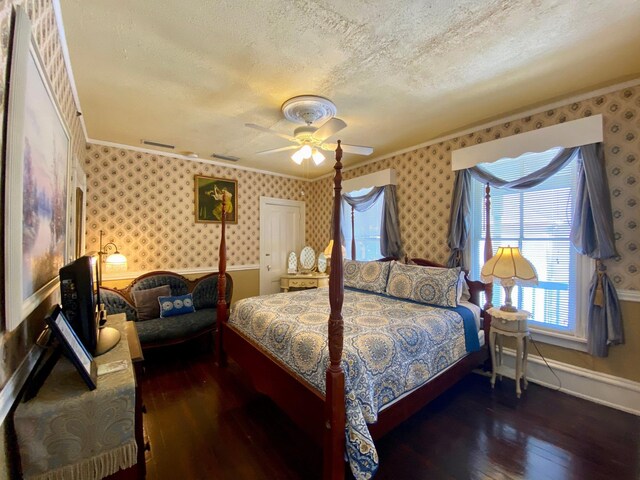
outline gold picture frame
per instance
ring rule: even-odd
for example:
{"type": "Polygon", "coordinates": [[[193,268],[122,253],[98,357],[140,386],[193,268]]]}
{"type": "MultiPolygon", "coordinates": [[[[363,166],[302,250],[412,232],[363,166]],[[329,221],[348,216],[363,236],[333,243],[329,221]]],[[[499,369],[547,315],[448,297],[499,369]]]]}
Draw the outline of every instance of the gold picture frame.
{"type": "Polygon", "coordinates": [[[221,223],[222,202],[224,197],[227,210],[226,213],[226,224],[237,224],[238,201],[237,180],[212,177],[199,175],[195,175],[194,180],[195,210],[195,219],[196,223],[221,223]]]}

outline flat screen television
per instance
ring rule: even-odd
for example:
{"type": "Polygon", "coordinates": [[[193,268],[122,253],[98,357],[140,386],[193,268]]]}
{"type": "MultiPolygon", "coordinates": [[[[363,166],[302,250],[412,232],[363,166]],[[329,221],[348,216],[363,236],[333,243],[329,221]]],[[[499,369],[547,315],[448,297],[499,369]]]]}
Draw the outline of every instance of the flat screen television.
{"type": "Polygon", "coordinates": [[[86,349],[93,355],[99,355],[107,351],[117,344],[120,337],[119,331],[108,327],[100,327],[101,316],[100,318],[99,256],[85,255],[62,267],[59,272],[60,276],[62,310],[69,323],[86,349]]]}

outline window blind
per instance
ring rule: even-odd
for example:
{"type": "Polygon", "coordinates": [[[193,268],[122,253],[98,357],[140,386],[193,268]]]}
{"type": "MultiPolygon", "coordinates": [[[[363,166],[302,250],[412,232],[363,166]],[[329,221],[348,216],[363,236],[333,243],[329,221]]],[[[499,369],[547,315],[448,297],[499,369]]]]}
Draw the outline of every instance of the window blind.
{"type": "MultiPolygon", "coordinates": [[[[575,307],[577,287],[577,255],[570,242],[570,231],[576,180],[576,162],[571,162],[558,173],[536,187],[522,191],[513,191],[491,188],[491,235],[494,252],[501,246],[519,246],[523,255],[536,267],[539,283],[537,287],[515,287],[512,294],[513,304],[532,313],[530,323],[538,327],[561,331],[565,333],[575,333],[575,307]]],[[[507,180],[514,180],[541,168],[553,159],[562,147],[558,147],[539,153],[528,153],[513,159],[507,158],[481,166],[495,176],[507,180]]],[[[472,272],[477,279],[484,260],[485,221],[484,198],[484,185],[474,180],[472,184],[472,222],[470,239],[472,250],[472,272]]],[[[492,303],[497,306],[504,303],[504,289],[496,286],[493,291],[492,303]]]]}

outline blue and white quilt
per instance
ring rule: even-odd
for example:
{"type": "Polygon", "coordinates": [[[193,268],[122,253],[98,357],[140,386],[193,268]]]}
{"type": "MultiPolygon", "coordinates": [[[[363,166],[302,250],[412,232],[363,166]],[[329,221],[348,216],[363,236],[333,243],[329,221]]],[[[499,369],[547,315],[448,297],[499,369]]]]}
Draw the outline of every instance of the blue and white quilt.
{"type": "MultiPolygon", "coordinates": [[[[352,472],[357,479],[367,479],[373,476],[378,466],[378,456],[366,423],[376,423],[378,413],[384,406],[421,385],[471,351],[479,349],[477,330],[472,313],[467,308],[446,309],[361,291],[345,289],[342,313],[344,320],[344,344],[342,364],[345,374],[346,404],[346,450],[352,472]]],[[[290,292],[242,299],[235,304],[229,322],[243,335],[318,391],[325,393],[325,375],[329,360],[327,337],[328,319],[330,311],[327,288],[290,292]]]]}

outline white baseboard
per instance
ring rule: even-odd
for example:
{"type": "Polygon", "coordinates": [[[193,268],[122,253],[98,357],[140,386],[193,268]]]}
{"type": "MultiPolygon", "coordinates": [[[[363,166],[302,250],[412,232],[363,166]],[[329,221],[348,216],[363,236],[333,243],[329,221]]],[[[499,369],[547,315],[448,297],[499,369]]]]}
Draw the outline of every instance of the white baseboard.
{"type": "Polygon", "coordinates": [[[4,422],[6,417],[16,400],[17,396],[25,383],[43,349],[37,345],[33,345],[23,360],[14,372],[0,392],[0,423],[4,422]]]}
{"type": "MultiPolygon", "coordinates": [[[[553,360],[546,359],[549,364],[561,381],[561,387],[559,391],[636,415],[640,416],[640,383],[607,374],[601,373],[553,360]]],[[[549,370],[542,358],[536,355],[528,355],[527,379],[531,382],[554,389],[559,387],[558,381],[549,370]]],[[[504,364],[511,368],[515,368],[515,349],[504,348],[504,364]]],[[[512,378],[512,374],[506,373],[512,378]]]]}
{"type": "MultiPolygon", "coordinates": [[[[106,273],[102,276],[104,281],[121,280],[127,280],[134,279],[144,274],[152,272],[152,269],[147,271],[130,271],[114,273],[106,273]]],[[[195,274],[205,274],[218,271],[217,265],[216,267],[202,267],[182,269],[173,269],[169,271],[182,275],[195,274]]],[[[257,270],[260,268],[259,264],[247,264],[245,265],[235,265],[227,266],[226,271],[228,272],[248,270],[257,270]]]]}

